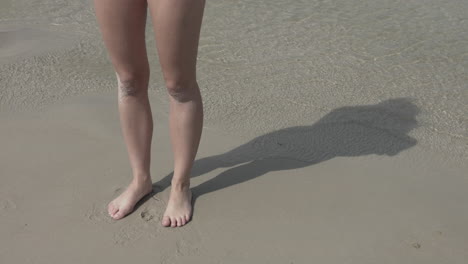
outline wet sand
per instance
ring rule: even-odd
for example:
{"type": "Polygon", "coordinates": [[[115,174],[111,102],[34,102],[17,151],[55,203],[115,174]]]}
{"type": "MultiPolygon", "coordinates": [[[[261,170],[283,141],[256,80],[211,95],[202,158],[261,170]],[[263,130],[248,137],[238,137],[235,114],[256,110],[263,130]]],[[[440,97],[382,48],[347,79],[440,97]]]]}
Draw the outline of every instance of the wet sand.
{"type": "Polygon", "coordinates": [[[167,121],[168,100],[158,62],[150,21],[147,30],[147,41],[152,70],[150,96],[155,126],[152,149],[152,174],[155,192],[139,203],[134,213],[117,222],[106,215],[106,204],[122,191],[130,179],[130,168],[118,121],[116,80],[101,41],[90,1],[18,1],[0,2],[0,176],[0,263],[127,263],[137,261],[163,263],[463,263],[468,257],[467,204],[468,196],[468,44],[468,3],[460,0],[443,3],[439,1],[207,1],[199,49],[198,72],[205,108],[205,125],[193,172],[192,186],[195,196],[193,221],[184,227],[172,229],[160,225],[168,195],[172,164],[167,121]]]}

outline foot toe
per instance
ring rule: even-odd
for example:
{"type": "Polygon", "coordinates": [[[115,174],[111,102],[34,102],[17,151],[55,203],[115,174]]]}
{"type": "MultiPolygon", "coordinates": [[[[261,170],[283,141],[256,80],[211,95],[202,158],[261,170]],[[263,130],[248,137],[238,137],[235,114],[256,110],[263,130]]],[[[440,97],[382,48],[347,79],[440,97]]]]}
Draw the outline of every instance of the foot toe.
{"type": "Polygon", "coordinates": [[[176,219],[175,218],[171,218],[171,227],[176,227],[177,225],[176,219]]]}
{"type": "Polygon", "coordinates": [[[171,222],[170,223],[170,218],[168,216],[164,216],[162,222],[163,226],[167,226],[166,227],[170,226],[171,222]]]}
{"type": "Polygon", "coordinates": [[[112,217],[116,220],[123,218],[124,214],[121,210],[120,210],[116,212],[112,217]]]}
{"type": "Polygon", "coordinates": [[[118,208],[113,205],[115,204],[111,203],[108,206],[108,211],[109,215],[113,216],[118,210],[118,208]]]}

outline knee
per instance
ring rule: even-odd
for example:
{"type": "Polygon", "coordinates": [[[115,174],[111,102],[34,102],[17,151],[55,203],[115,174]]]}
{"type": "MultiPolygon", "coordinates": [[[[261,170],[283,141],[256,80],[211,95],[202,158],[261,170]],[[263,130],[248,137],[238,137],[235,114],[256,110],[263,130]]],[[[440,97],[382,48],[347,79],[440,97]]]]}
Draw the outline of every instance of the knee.
{"type": "Polygon", "coordinates": [[[177,80],[166,80],[165,84],[168,92],[171,97],[178,102],[186,102],[192,100],[195,95],[196,97],[196,92],[198,88],[198,86],[196,80],[183,80],[179,79],[179,80],[175,79],[177,80]]]}
{"type": "Polygon", "coordinates": [[[116,73],[117,78],[118,82],[118,87],[119,97],[122,98],[130,96],[137,96],[147,91],[147,87],[149,76],[146,74],[124,73],[116,73]]]}

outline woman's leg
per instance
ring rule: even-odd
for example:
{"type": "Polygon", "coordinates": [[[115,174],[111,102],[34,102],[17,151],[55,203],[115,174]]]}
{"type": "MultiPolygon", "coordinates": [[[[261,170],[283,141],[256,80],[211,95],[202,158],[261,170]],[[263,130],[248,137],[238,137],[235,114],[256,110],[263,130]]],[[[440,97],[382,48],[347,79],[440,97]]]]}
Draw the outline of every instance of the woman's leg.
{"type": "Polygon", "coordinates": [[[190,188],[190,173],[199,145],[203,124],[203,110],[202,99],[196,77],[196,66],[198,46],[204,8],[206,0],[148,0],[149,7],[154,27],[159,58],[170,100],[170,115],[169,119],[172,145],[174,156],[174,172],[172,180],[170,198],[162,221],[162,225],[175,227],[184,225],[191,219],[192,209],[191,201],[192,195],[190,188]]]}
{"type": "Polygon", "coordinates": [[[153,126],[152,115],[148,95],[149,67],[145,44],[145,28],[147,9],[147,0],[94,0],[96,14],[104,42],[116,73],[118,88],[118,106],[122,131],[128,153],[134,179],[121,195],[109,203],[108,212],[112,218],[119,219],[131,212],[138,201],[152,190],[152,183],[150,173],[150,154],[153,126]]]}

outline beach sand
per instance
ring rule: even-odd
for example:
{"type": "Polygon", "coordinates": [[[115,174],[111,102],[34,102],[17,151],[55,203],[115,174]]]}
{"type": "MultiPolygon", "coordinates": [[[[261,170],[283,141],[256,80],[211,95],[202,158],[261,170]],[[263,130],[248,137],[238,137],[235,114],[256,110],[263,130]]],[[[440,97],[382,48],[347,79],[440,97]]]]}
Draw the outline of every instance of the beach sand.
{"type": "Polygon", "coordinates": [[[205,107],[204,129],[192,175],[192,188],[195,195],[193,220],[182,228],[165,228],[160,223],[167,201],[173,161],[168,129],[168,99],[158,62],[150,21],[147,30],[147,43],[152,72],[150,94],[154,123],[152,151],[152,172],[154,192],[143,199],[132,214],[119,221],[112,220],[106,213],[107,203],[122,191],[130,181],[131,171],[119,124],[115,76],[103,46],[90,1],[15,0],[0,2],[0,263],[360,263],[465,263],[468,258],[468,85],[468,15],[468,3],[464,1],[354,1],[229,0],[207,1],[199,48],[198,75],[205,107]]]}

